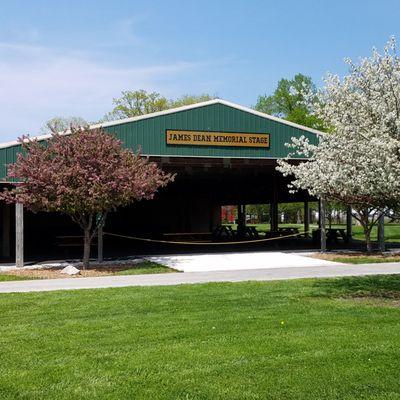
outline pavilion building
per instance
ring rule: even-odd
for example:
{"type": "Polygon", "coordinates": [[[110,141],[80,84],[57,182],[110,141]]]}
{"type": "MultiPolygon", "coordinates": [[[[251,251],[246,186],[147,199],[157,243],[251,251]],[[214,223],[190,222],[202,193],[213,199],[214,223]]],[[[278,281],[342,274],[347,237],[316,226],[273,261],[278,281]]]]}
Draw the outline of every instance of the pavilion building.
{"type": "MultiPolygon", "coordinates": [[[[308,202],[318,200],[309,196],[307,192],[289,193],[287,186],[289,180],[276,171],[277,160],[288,156],[289,150],[285,144],[290,142],[292,137],[304,136],[315,144],[322,132],[219,99],[126,119],[99,124],[92,127],[101,127],[121,140],[124,146],[136,152],[140,147],[142,155],[157,163],[164,170],[176,173],[175,181],[159,191],[153,200],[142,201],[110,214],[107,220],[105,230],[123,235],[167,240],[177,234],[191,238],[209,234],[221,224],[221,207],[225,205],[237,205],[239,228],[245,225],[245,204],[270,204],[271,231],[278,231],[278,204],[286,202],[305,202],[304,230],[308,231],[308,202]]],[[[69,255],[68,249],[80,243],[68,243],[68,238],[74,238],[82,233],[65,215],[42,213],[35,214],[11,205],[0,203],[0,260],[11,260],[16,256],[15,248],[23,238],[25,258],[46,257],[69,255]]],[[[15,162],[21,147],[17,141],[0,144],[0,190],[11,183],[6,182],[7,165],[15,162]]],[[[297,159],[292,162],[301,162],[307,160],[297,159]]],[[[44,140],[49,136],[42,136],[38,138],[44,140]]],[[[128,248],[131,242],[125,242],[128,248]]]]}

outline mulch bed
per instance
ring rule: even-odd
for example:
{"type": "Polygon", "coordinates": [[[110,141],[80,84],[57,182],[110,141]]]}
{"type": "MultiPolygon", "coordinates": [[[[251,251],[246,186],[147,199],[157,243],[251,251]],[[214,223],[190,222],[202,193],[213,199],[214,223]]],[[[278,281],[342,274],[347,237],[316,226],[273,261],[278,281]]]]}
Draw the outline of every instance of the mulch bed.
{"type": "Polygon", "coordinates": [[[82,270],[80,266],[76,266],[80,270],[80,274],[74,275],[70,275],[61,273],[62,268],[57,268],[55,267],[43,269],[17,269],[9,271],[2,273],[8,275],[13,275],[23,277],[41,279],[73,278],[90,277],[108,276],[113,275],[117,272],[137,267],[140,268],[140,264],[133,264],[132,262],[128,262],[125,264],[120,263],[113,265],[114,264],[100,265],[95,263],[90,265],[88,269],[82,270]]]}

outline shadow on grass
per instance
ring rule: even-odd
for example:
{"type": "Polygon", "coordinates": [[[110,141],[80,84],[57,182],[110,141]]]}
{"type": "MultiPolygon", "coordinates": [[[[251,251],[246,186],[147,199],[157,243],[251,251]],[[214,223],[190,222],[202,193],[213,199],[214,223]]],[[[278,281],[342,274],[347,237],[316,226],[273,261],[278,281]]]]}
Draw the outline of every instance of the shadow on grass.
{"type": "Polygon", "coordinates": [[[366,296],[370,297],[393,298],[400,298],[400,275],[377,275],[379,276],[350,277],[322,280],[316,280],[313,286],[312,296],[321,297],[361,297],[366,296]]]}

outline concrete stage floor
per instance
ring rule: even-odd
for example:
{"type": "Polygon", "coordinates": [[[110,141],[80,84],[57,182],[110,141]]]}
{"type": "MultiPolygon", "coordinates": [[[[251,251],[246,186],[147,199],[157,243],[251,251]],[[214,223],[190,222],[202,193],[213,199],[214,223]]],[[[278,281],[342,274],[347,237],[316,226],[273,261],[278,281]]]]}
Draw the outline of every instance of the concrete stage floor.
{"type": "Polygon", "coordinates": [[[167,255],[163,256],[147,257],[147,259],[167,266],[182,272],[198,272],[221,271],[228,271],[258,269],[285,268],[293,268],[319,266],[329,266],[340,265],[339,263],[308,257],[308,253],[277,252],[269,251],[267,252],[252,252],[205,254],[179,255],[167,255]]]}

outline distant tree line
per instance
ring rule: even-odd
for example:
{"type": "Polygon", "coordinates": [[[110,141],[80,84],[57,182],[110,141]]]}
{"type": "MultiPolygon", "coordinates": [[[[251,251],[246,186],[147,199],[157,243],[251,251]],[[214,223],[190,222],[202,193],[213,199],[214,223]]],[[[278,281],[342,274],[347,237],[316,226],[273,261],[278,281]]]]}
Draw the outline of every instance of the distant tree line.
{"type": "Polygon", "coordinates": [[[169,99],[156,92],[148,92],[144,90],[138,90],[130,91],[122,91],[121,97],[113,99],[114,108],[103,116],[100,120],[90,122],[83,118],[74,116],[67,117],[57,116],[47,121],[41,129],[42,133],[49,133],[53,131],[61,132],[69,128],[104,122],[133,117],[151,113],[193,104],[214,99],[215,95],[204,94],[196,95],[187,94],[175,99],[169,99]]]}
{"type": "MultiPolygon", "coordinates": [[[[279,223],[290,224],[304,224],[304,202],[293,202],[291,203],[279,203],[278,207],[279,219],[279,223]]],[[[269,223],[270,219],[270,208],[269,204],[254,204],[246,206],[246,213],[250,221],[256,223],[269,223]]],[[[329,226],[346,223],[346,207],[339,203],[335,202],[327,202],[326,216],[327,222],[329,226]]],[[[309,222],[314,224],[318,223],[318,202],[309,202],[309,222]]]]}
{"type": "MultiPolygon", "coordinates": [[[[293,79],[281,79],[273,93],[258,96],[257,102],[253,107],[255,110],[283,118],[296,123],[309,127],[317,129],[324,129],[322,121],[310,112],[310,103],[305,101],[304,93],[316,93],[316,87],[311,78],[311,77],[301,74],[296,74],[293,79]]],[[[157,92],[151,92],[141,89],[139,90],[127,90],[121,92],[121,96],[112,100],[113,109],[105,114],[100,120],[90,122],[93,123],[98,123],[133,117],[151,113],[193,104],[217,98],[217,96],[206,93],[200,94],[186,94],[174,99],[169,99],[157,92]]],[[[73,127],[87,125],[90,123],[85,118],[78,116],[72,116],[68,117],[56,116],[47,121],[42,128],[42,133],[48,133],[55,130],[62,131],[72,126],[73,127]]]]}

